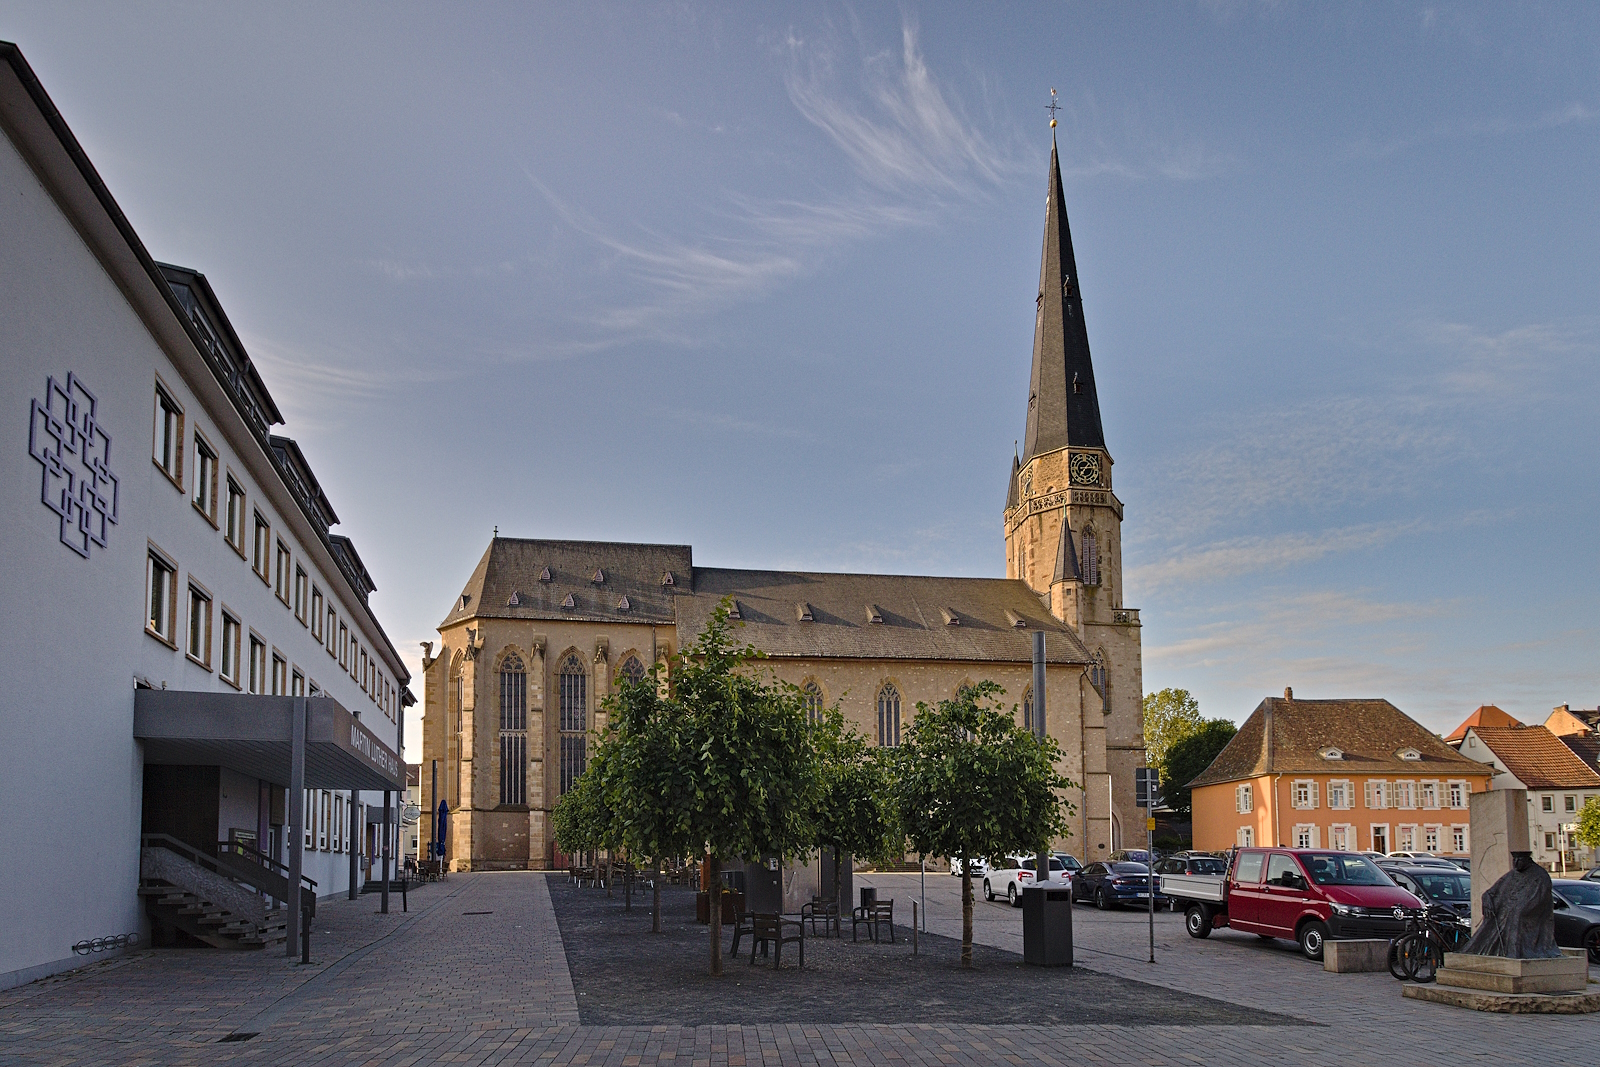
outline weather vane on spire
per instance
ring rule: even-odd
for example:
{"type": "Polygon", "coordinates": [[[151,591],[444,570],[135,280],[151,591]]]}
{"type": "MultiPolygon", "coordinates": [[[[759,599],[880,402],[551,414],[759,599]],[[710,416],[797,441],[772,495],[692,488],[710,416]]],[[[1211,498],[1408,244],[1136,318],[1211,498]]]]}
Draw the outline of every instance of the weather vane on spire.
{"type": "Polygon", "coordinates": [[[1046,109],[1051,115],[1049,126],[1053,129],[1057,126],[1055,115],[1059,108],[1057,101],[1057,93],[1055,88],[1050,89],[1051,100],[1046,109]]]}

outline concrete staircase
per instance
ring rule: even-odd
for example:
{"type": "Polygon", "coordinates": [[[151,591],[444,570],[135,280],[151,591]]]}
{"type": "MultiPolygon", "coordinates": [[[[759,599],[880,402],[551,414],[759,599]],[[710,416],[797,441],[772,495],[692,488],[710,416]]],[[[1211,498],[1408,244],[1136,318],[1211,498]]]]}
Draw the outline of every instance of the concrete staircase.
{"type": "MultiPolygon", "coordinates": [[[[289,882],[272,859],[237,844],[219,843],[215,853],[208,853],[166,835],[149,834],[142,841],[139,894],[155,927],[182,931],[204,943],[222,949],[258,949],[286,941],[287,909],[268,902],[285,902],[290,895],[289,882]]],[[[308,919],[315,911],[315,881],[303,879],[299,903],[308,919]]]]}
{"type": "Polygon", "coordinates": [[[153,923],[184,932],[213,947],[238,950],[259,949],[284,942],[286,936],[286,911],[267,911],[260,917],[239,915],[194,893],[152,878],[140,886],[139,890],[153,923]]]}

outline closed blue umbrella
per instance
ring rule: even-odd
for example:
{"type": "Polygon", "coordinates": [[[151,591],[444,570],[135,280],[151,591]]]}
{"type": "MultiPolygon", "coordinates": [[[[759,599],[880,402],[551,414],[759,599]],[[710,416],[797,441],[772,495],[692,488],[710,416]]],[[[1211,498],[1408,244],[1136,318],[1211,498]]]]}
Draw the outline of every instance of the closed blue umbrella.
{"type": "Polygon", "coordinates": [[[437,812],[437,823],[435,835],[436,850],[439,857],[443,857],[445,850],[445,843],[447,838],[449,809],[446,801],[441,799],[437,812]]]}

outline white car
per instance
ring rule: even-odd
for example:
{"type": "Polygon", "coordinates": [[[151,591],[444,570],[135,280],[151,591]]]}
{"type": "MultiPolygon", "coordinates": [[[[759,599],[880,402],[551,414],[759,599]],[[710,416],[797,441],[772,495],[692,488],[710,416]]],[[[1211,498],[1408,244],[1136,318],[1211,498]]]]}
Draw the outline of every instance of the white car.
{"type": "MultiPolygon", "coordinates": [[[[980,878],[986,874],[988,870],[987,860],[981,857],[973,857],[968,862],[971,874],[975,878],[980,878]]],[[[949,873],[953,876],[959,877],[961,873],[961,866],[959,858],[951,858],[950,863],[950,869],[949,873]]]]}
{"type": "MultiPolygon", "coordinates": [[[[1035,884],[1035,856],[1009,856],[986,872],[983,883],[984,898],[991,902],[1003,895],[1013,907],[1021,906],[1022,900],[1022,890],[1035,884]]],[[[1066,871],[1058,858],[1051,855],[1046,883],[1064,888],[1071,887],[1070,873],[1066,871]]]]}

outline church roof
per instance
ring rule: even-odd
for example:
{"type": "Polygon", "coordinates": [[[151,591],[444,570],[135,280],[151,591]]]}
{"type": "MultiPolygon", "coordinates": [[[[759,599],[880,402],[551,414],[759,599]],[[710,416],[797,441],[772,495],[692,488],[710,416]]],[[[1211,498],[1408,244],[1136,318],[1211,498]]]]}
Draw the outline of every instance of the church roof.
{"type": "Polygon", "coordinates": [[[1559,735],[1560,741],[1591,769],[1600,774],[1600,737],[1593,735],[1559,735]]]}
{"type": "Polygon", "coordinates": [[[677,598],[679,640],[686,643],[699,633],[722,598],[734,597],[741,624],[734,636],[775,657],[805,657],[1023,662],[1031,659],[1031,632],[1045,630],[1047,662],[1085,665],[1093,659],[1074,633],[1050,615],[1037,596],[1020,580],[695,568],[692,592],[683,589],[677,598]]]}
{"type": "Polygon", "coordinates": [[[1081,290],[1066,211],[1057,150],[1053,140],[1052,145],[1028,413],[1022,461],[1069,446],[1105,447],[1104,439],[1081,297],[1081,290]]]}
{"type": "Polygon", "coordinates": [[[1600,786],[1600,776],[1554,734],[1542,725],[1530,726],[1519,725],[1506,727],[1473,727],[1472,731],[1524,786],[1531,789],[1588,788],[1600,786]]]}
{"type": "Polygon", "coordinates": [[[674,622],[673,595],[690,582],[692,573],[692,549],[688,546],[510,538],[496,536],[484,554],[439,629],[476,617],[515,619],[564,619],[670,625],[674,622]]]}
{"type": "Polygon", "coordinates": [[[1347,774],[1397,774],[1422,777],[1489,773],[1481,763],[1463,756],[1384,699],[1307,700],[1287,697],[1264,699],[1210,766],[1188,785],[1192,788],[1279,773],[1347,774]],[[1401,753],[1418,756],[1407,760],[1401,753]]]}
{"type": "Polygon", "coordinates": [[[1448,742],[1453,743],[1463,740],[1468,729],[1472,727],[1491,726],[1495,727],[1522,726],[1519,721],[1495,705],[1483,705],[1476,709],[1444,739],[1448,742]]]}

